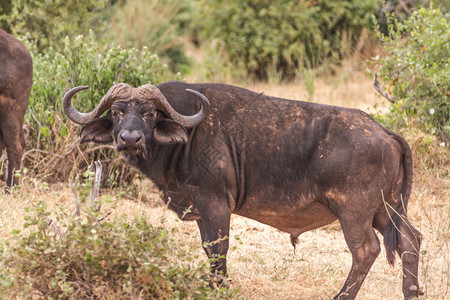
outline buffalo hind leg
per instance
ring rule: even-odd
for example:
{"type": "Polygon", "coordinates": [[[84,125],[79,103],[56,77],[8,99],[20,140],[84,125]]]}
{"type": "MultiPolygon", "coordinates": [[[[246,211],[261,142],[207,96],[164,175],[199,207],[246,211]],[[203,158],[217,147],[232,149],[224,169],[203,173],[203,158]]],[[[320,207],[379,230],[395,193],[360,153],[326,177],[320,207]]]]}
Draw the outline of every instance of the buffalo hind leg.
{"type": "Polygon", "coordinates": [[[418,279],[418,272],[420,248],[422,237],[421,233],[411,225],[405,216],[394,215],[392,219],[395,223],[394,227],[391,223],[391,219],[385,212],[376,216],[374,220],[374,227],[382,233],[385,239],[390,239],[395,238],[399,240],[393,243],[397,245],[396,250],[402,261],[403,281],[403,292],[405,300],[415,299],[424,294],[423,293],[419,286],[418,279]],[[389,232],[387,231],[395,231],[395,234],[389,232]]]}
{"type": "Polygon", "coordinates": [[[231,213],[226,209],[221,210],[221,209],[208,210],[204,211],[199,207],[201,219],[197,220],[202,240],[202,246],[207,255],[210,260],[211,270],[211,277],[210,286],[216,288],[214,287],[226,286],[224,279],[227,275],[226,257],[229,246],[229,239],[230,221],[231,213]]]}
{"type": "Polygon", "coordinates": [[[402,260],[403,276],[403,293],[405,299],[415,299],[419,296],[424,294],[419,288],[418,277],[419,256],[422,237],[421,233],[412,226],[406,218],[400,222],[400,227],[399,242],[397,251],[402,260]]]}
{"type": "Polygon", "coordinates": [[[356,296],[362,284],[372,265],[380,252],[380,242],[373,229],[371,222],[365,222],[359,223],[358,220],[348,220],[348,221],[340,219],[341,226],[344,234],[345,239],[352,255],[352,264],[350,272],[341,290],[333,299],[354,299],[356,296]]]}

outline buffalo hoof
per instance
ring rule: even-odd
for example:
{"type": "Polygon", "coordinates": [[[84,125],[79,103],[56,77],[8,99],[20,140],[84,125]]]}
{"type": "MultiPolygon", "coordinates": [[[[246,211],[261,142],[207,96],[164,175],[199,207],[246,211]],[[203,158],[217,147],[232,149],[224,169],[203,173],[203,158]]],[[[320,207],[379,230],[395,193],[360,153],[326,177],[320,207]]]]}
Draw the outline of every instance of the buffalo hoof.
{"type": "Polygon", "coordinates": [[[420,295],[421,296],[424,295],[424,292],[419,288],[415,285],[411,285],[408,289],[408,293],[407,296],[406,294],[404,299],[407,300],[411,300],[418,299],[420,295]]]}

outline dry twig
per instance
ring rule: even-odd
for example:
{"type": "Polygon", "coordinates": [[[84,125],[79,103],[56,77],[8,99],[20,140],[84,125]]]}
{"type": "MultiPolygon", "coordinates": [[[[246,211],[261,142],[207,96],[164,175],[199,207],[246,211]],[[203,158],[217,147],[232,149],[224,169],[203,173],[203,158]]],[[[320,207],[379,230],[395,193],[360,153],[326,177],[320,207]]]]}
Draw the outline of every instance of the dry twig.
{"type": "Polygon", "coordinates": [[[61,230],[54,220],[51,218],[47,216],[46,219],[48,223],[48,224],[56,233],[61,239],[63,236],[63,234],[61,230]]]}
{"type": "Polygon", "coordinates": [[[87,168],[92,172],[94,172],[94,181],[92,184],[92,188],[90,193],[90,197],[92,205],[95,211],[99,211],[101,207],[101,204],[97,204],[95,203],[97,199],[99,196],[99,190],[101,181],[102,173],[102,166],[101,162],[98,160],[92,164],[87,168]]]}
{"type": "Polygon", "coordinates": [[[396,100],[391,96],[385,92],[381,90],[380,84],[377,79],[377,73],[374,74],[373,85],[376,91],[378,91],[381,95],[392,103],[396,103],[396,100]]]}

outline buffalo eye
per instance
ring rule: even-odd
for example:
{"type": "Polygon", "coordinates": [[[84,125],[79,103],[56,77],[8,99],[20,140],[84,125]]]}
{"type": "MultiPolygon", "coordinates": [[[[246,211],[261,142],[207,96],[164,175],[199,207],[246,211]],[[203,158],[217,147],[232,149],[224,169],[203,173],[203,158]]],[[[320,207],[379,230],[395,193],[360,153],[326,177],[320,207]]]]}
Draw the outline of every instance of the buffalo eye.
{"type": "Polygon", "coordinates": [[[119,109],[113,109],[112,112],[112,116],[115,118],[121,118],[123,115],[123,111],[119,109]]]}
{"type": "Polygon", "coordinates": [[[147,121],[153,117],[154,117],[154,111],[145,111],[141,114],[143,118],[147,121]]]}

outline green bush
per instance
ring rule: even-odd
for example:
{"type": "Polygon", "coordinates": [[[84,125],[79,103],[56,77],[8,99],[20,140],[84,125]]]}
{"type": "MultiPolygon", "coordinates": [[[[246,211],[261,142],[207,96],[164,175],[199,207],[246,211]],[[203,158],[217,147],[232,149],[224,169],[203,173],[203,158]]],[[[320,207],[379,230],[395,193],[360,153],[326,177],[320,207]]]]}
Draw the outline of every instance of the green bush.
{"type": "Polygon", "coordinates": [[[103,160],[110,162],[107,179],[116,180],[118,176],[126,176],[122,170],[124,164],[115,164],[117,157],[115,152],[104,148],[98,151],[86,151],[81,155],[76,154],[80,150],[86,150],[86,146],[80,148],[77,140],[80,126],[68,120],[62,110],[62,99],[66,91],[75,86],[88,85],[90,88],[77,94],[74,98],[74,106],[81,111],[91,111],[111,86],[119,82],[125,82],[133,86],[138,86],[149,83],[156,84],[166,77],[166,67],[160,63],[158,56],[151,53],[145,47],[140,50],[134,48],[124,49],[119,46],[102,46],[97,41],[92,31],[88,37],[79,36],[73,39],[66,38],[61,52],[49,47],[44,54],[40,53],[32,43],[24,41],[33,56],[34,72],[34,81],[31,93],[29,107],[26,115],[27,139],[27,148],[31,150],[24,155],[24,166],[36,174],[52,174],[52,179],[65,180],[74,166],[87,160],[85,156],[94,152],[103,160]]]}
{"type": "Polygon", "coordinates": [[[190,66],[190,62],[184,52],[184,35],[191,21],[191,1],[177,0],[127,0],[118,8],[111,18],[111,28],[105,33],[105,39],[111,39],[119,43],[124,47],[134,47],[141,48],[145,46],[149,48],[151,52],[157,54],[161,59],[166,60],[172,72],[176,72],[187,73],[190,66]]]}
{"type": "Polygon", "coordinates": [[[380,57],[376,57],[374,61],[374,69],[378,71],[380,77],[384,83],[385,89],[394,96],[396,103],[391,105],[390,112],[383,120],[391,127],[399,127],[405,123],[405,119],[412,119],[417,120],[424,131],[440,137],[443,141],[448,143],[450,134],[449,118],[450,114],[450,31],[449,21],[439,9],[428,8],[422,8],[413,12],[409,19],[401,23],[391,16],[388,20],[388,34],[383,34],[378,31],[378,35],[384,46],[387,55],[380,57]]]}
{"type": "Polygon", "coordinates": [[[85,35],[91,28],[97,35],[106,29],[107,21],[113,11],[115,0],[37,0],[31,1],[11,0],[5,7],[5,9],[0,9],[0,22],[7,30],[16,36],[27,36],[30,40],[34,41],[40,51],[50,47],[58,49],[64,45],[64,38],[67,36],[74,36],[80,34],[85,35]]]}
{"type": "Polygon", "coordinates": [[[303,67],[311,68],[316,67],[328,60],[336,61],[340,59],[346,50],[354,46],[363,28],[369,25],[370,17],[377,9],[379,1],[371,0],[360,1],[352,0],[328,1],[324,0],[306,1],[288,1],[253,0],[247,1],[233,0],[223,1],[219,0],[209,1],[201,0],[202,15],[199,19],[200,32],[209,40],[214,39],[219,41],[218,50],[222,48],[229,60],[233,62],[237,68],[243,68],[251,75],[259,79],[267,79],[268,73],[272,70],[281,73],[284,78],[291,78],[297,75],[303,67]]]}
{"type": "Polygon", "coordinates": [[[191,17],[191,1],[175,0],[80,0],[46,0],[24,1],[16,0],[10,1],[0,0],[0,27],[16,36],[26,36],[35,43],[39,52],[44,52],[47,48],[51,47],[59,51],[64,47],[64,40],[66,36],[86,35],[91,29],[98,39],[106,43],[113,41],[125,48],[133,47],[140,49],[145,46],[149,48],[150,52],[158,55],[167,62],[171,71],[187,73],[190,66],[190,62],[184,53],[183,42],[183,35],[188,27],[191,17]]]}
{"type": "Polygon", "coordinates": [[[12,5],[11,0],[0,0],[0,28],[1,28],[6,31],[10,31],[9,30],[8,20],[6,16],[9,16],[11,13],[12,9],[12,5]]]}
{"type": "MultiPolygon", "coordinates": [[[[85,197],[81,197],[81,217],[71,217],[63,212],[54,217],[55,213],[48,210],[44,199],[31,208],[26,209],[26,216],[23,230],[14,230],[10,242],[0,246],[0,298],[5,299],[140,299],[226,299],[231,297],[232,291],[225,289],[217,289],[213,290],[208,287],[209,273],[209,264],[206,260],[198,262],[198,258],[192,256],[185,250],[180,249],[182,242],[174,239],[171,230],[153,226],[142,217],[131,222],[122,217],[116,217],[110,220],[100,217],[98,210],[92,209],[90,203],[85,197]]],[[[87,191],[79,195],[88,194],[87,188],[92,181],[88,180],[80,189],[87,191]]],[[[103,201],[111,202],[110,197],[103,196],[103,201]]]]}

